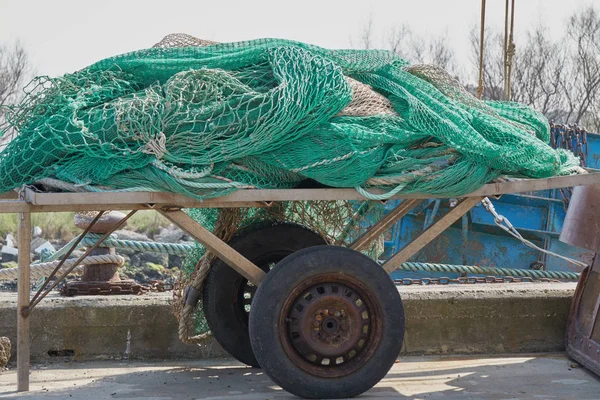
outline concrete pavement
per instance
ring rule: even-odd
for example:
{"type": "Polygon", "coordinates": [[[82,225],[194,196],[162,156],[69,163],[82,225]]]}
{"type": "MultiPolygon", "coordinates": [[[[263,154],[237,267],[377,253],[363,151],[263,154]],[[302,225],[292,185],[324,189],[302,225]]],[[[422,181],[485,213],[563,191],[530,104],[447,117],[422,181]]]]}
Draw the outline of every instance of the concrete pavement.
{"type": "MultiPolygon", "coordinates": [[[[295,398],[272,383],[261,370],[249,368],[230,360],[174,361],[161,362],[94,361],[82,363],[78,362],[34,365],[31,377],[31,391],[26,393],[15,393],[16,373],[15,369],[0,374],[0,398],[31,399],[136,399],[159,400],[179,399],[234,400],[274,400],[295,398]]],[[[536,400],[600,400],[600,379],[572,362],[562,354],[544,355],[537,354],[529,356],[475,357],[443,357],[437,356],[403,357],[377,386],[358,398],[363,399],[486,399],[501,400],[505,399],[536,400]]]]}

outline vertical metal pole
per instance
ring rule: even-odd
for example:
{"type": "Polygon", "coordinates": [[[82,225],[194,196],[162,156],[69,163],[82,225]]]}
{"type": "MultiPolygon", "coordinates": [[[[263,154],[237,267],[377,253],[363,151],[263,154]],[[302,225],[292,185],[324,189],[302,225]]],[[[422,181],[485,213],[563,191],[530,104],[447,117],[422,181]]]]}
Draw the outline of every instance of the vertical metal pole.
{"type": "Polygon", "coordinates": [[[509,0],[505,0],[505,29],[504,33],[503,52],[503,62],[504,66],[503,70],[504,86],[504,100],[508,100],[507,78],[508,58],[507,54],[508,48],[508,31],[509,9],[509,0]]]}
{"type": "Polygon", "coordinates": [[[506,61],[507,65],[506,67],[505,98],[506,102],[511,100],[511,77],[512,69],[513,57],[515,53],[515,45],[513,40],[514,22],[514,14],[515,0],[511,0],[511,18],[510,33],[508,38],[507,57],[506,61]]]}
{"type": "Polygon", "coordinates": [[[477,96],[480,100],[483,98],[484,86],[483,71],[484,73],[484,47],[485,25],[485,16],[486,0],[482,0],[481,8],[480,37],[480,43],[479,66],[479,79],[477,91],[477,96]]]}
{"type": "Polygon", "coordinates": [[[17,377],[18,381],[17,386],[18,391],[29,391],[30,352],[30,322],[29,315],[24,315],[23,311],[29,306],[30,290],[30,255],[31,233],[31,215],[29,212],[19,213],[18,236],[19,243],[18,252],[18,289],[17,344],[17,377]]]}

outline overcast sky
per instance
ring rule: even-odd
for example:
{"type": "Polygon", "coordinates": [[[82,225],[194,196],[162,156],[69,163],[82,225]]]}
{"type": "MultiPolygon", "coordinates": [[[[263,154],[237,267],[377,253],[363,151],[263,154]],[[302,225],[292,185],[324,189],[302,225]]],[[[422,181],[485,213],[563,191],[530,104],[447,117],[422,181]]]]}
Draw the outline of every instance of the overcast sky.
{"type": "MultiPolygon", "coordinates": [[[[266,0],[256,1],[103,0],[97,1],[71,0],[34,1],[22,0],[0,0],[0,44],[19,39],[30,55],[33,66],[38,74],[54,76],[80,69],[102,58],[150,46],[169,33],[184,32],[200,38],[223,42],[265,37],[278,37],[298,40],[332,48],[349,48],[351,36],[356,41],[371,14],[376,35],[380,37],[392,27],[405,24],[422,36],[446,35],[460,62],[468,64],[468,33],[473,26],[479,23],[480,0],[442,0],[334,1],[320,0],[270,1],[266,0]]],[[[544,21],[553,37],[560,37],[568,16],[579,9],[593,3],[593,0],[516,0],[515,26],[517,37],[523,34],[529,26],[544,21]]],[[[504,0],[487,0],[487,25],[501,29],[504,21],[504,0]]]]}

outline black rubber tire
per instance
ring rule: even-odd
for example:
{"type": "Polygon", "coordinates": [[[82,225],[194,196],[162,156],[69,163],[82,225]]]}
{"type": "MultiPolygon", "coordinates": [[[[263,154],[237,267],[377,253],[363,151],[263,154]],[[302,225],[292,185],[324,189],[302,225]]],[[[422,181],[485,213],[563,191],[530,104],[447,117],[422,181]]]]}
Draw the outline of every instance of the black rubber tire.
{"type": "MultiPolygon", "coordinates": [[[[205,282],[203,293],[203,310],[209,327],[217,342],[230,354],[241,362],[254,367],[260,367],[253,353],[248,332],[248,314],[244,310],[243,293],[248,281],[221,260],[217,259],[213,264],[205,282]]],[[[327,244],[326,240],[316,232],[298,224],[293,223],[269,222],[242,231],[229,241],[229,245],[244,256],[267,272],[271,263],[276,263],[294,252],[308,247],[327,244]]]]}
{"type": "MultiPolygon", "coordinates": [[[[257,359],[266,374],[277,384],[287,391],[297,396],[314,399],[341,398],[354,397],[370,389],[385,376],[393,365],[401,349],[405,329],[404,310],[398,290],[388,275],[378,264],[363,254],[347,248],[332,246],[318,246],[296,252],[282,260],[265,279],[256,292],[250,318],[250,339],[257,359]],[[353,279],[362,282],[362,293],[367,293],[380,316],[374,331],[380,332],[378,339],[367,339],[372,342],[359,364],[342,376],[325,377],[326,373],[307,371],[292,360],[293,354],[302,357],[294,348],[284,348],[285,336],[279,325],[291,327],[293,323],[287,314],[283,315],[285,303],[290,304],[293,292],[306,293],[300,289],[308,282],[320,282],[319,278],[326,282],[340,282],[344,279],[353,279]]],[[[318,365],[312,369],[342,368],[336,364],[325,367],[318,365]]],[[[319,290],[321,283],[317,283],[315,287],[319,290]]],[[[353,362],[354,358],[349,358],[349,363],[353,362]]]]}

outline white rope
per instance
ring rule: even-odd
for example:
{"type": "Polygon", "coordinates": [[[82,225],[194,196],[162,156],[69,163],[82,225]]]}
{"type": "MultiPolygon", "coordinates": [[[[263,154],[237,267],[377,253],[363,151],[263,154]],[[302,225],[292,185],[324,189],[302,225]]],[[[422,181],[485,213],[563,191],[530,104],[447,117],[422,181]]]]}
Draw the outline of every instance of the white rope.
{"type": "Polygon", "coordinates": [[[345,160],[355,156],[359,156],[371,153],[375,150],[383,146],[377,146],[367,150],[361,151],[353,151],[341,156],[336,157],[331,159],[327,159],[313,163],[313,164],[308,165],[293,169],[290,169],[291,172],[298,173],[308,169],[314,168],[318,166],[322,166],[345,160]]]}
{"type": "Polygon", "coordinates": [[[367,190],[359,186],[354,188],[356,191],[367,199],[372,200],[386,200],[392,197],[398,193],[407,186],[405,184],[400,184],[388,192],[381,194],[376,194],[368,192],[367,190]]]}
{"type": "MultiPolygon", "coordinates": [[[[102,255],[90,256],[81,261],[80,265],[73,270],[72,273],[83,273],[83,265],[98,264],[117,264],[120,266],[124,265],[125,260],[122,256],[109,254],[107,255],[102,255]]],[[[34,264],[30,265],[30,277],[36,279],[43,277],[49,276],[58,264],[59,260],[54,261],[34,264]]],[[[0,280],[12,280],[18,278],[18,267],[10,268],[0,269],[0,280]]],[[[64,272],[74,264],[77,259],[73,258],[65,261],[59,272],[64,272]]]]}
{"type": "Polygon", "coordinates": [[[163,155],[167,151],[166,146],[166,136],[164,133],[160,132],[156,138],[149,140],[141,150],[144,153],[149,154],[153,154],[158,160],[162,159],[163,155]]]}
{"type": "Polygon", "coordinates": [[[583,267],[587,267],[588,265],[581,261],[567,257],[539,247],[523,237],[503,215],[498,214],[490,200],[486,197],[481,202],[485,209],[493,215],[495,224],[509,234],[519,240],[524,244],[531,248],[535,249],[546,254],[559,258],[575,265],[583,267]]]}
{"type": "Polygon", "coordinates": [[[406,174],[395,176],[377,177],[369,178],[366,183],[367,185],[372,186],[384,186],[397,185],[405,183],[416,180],[420,177],[430,174],[437,171],[431,166],[426,166],[426,167],[406,173],[406,174]]]}
{"type": "Polygon", "coordinates": [[[212,164],[201,171],[184,170],[176,166],[168,166],[164,163],[157,159],[152,161],[152,165],[161,170],[166,172],[170,175],[177,178],[188,179],[198,179],[203,178],[209,175],[213,170],[213,166],[212,164]]]}

